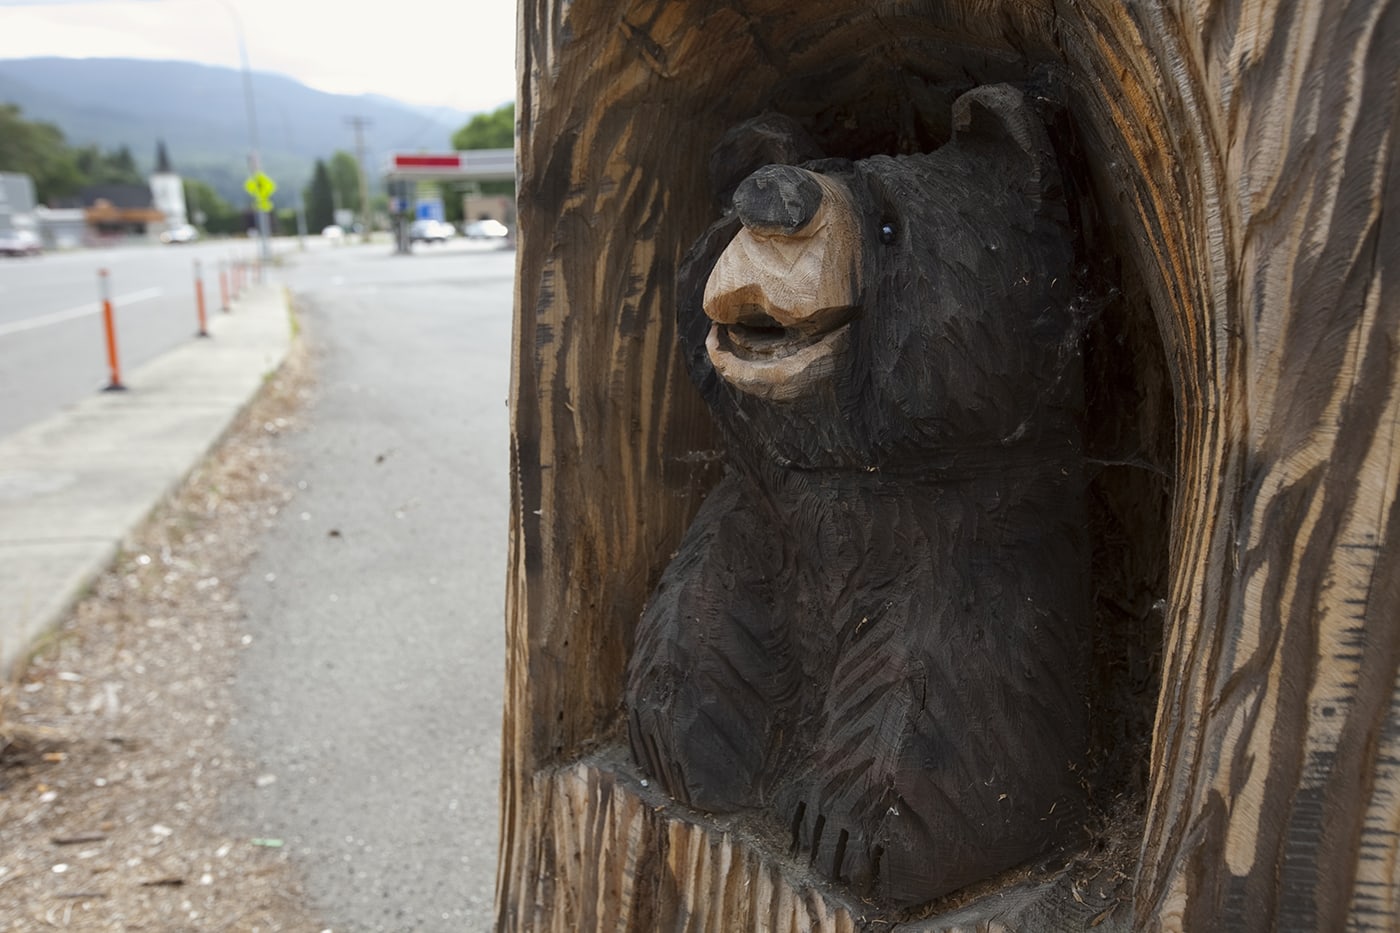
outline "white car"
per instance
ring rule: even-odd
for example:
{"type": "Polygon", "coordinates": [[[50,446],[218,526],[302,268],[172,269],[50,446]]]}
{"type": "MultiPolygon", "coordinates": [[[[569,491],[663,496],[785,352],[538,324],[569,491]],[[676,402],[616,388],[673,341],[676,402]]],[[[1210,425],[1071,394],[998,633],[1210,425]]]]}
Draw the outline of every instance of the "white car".
{"type": "Polygon", "coordinates": [[[28,230],[0,231],[0,255],[13,256],[32,256],[39,255],[42,251],[42,245],[37,235],[28,230]]]}
{"type": "Polygon", "coordinates": [[[450,224],[443,221],[425,218],[414,221],[410,228],[410,242],[430,242],[445,243],[455,235],[455,228],[450,224]]]}
{"type": "Polygon", "coordinates": [[[474,220],[466,226],[466,239],[471,240],[498,240],[511,234],[510,228],[506,227],[500,220],[491,220],[489,216],[482,220],[474,220]]]}
{"type": "Polygon", "coordinates": [[[470,223],[465,227],[465,235],[470,239],[496,239],[508,237],[509,231],[505,225],[494,219],[487,218],[470,223]]]}
{"type": "Polygon", "coordinates": [[[320,235],[324,239],[331,242],[340,242],[344,237],[344,232],[342,227],[333,223],[323,228],[320,235]]]}
{"type": "Polygon", "coordinates": [[[164,232],[159,236],[162,242],[168,244],[180,244],[196,242],[199,238],[198,230],[191,224],[181,224],[164,232]]]}

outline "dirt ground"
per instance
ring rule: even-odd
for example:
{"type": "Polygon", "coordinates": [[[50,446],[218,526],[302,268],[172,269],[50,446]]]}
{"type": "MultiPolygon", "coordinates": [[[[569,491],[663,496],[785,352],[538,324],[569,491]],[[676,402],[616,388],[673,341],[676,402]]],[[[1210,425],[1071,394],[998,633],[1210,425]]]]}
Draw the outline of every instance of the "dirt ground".
{"type": "Polygon", "coordinates": [[[279,480],[279,441],[294,425],[313,376],[304,348],[299,346],[210,458],[192,473],[180,492],[155,513],[116,562],[18,674],[0,687],[0,930],[283,931],[324,931],[306,900],[282,840],[249,838],[226,825],[219,803],[226,790],[244,782],[261,787],[254,763],[236,756],[224,735],[233,710],[229,690],[247,637],[233,590],[264,525],[292,495],[279,480]]]}

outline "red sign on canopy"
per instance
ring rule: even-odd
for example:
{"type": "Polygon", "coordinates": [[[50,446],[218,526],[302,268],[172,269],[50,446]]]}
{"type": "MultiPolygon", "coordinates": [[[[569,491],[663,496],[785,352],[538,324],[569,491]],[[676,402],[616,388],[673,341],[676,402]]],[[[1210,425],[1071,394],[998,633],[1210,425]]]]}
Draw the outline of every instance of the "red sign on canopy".
{"type": "Polygon", "coordinates": [[[461,167],[461,156],[455,152],[450,154],[393,154],[393,168],[398,169],[428,168],[435,169],[457,169],[461,167]]]}

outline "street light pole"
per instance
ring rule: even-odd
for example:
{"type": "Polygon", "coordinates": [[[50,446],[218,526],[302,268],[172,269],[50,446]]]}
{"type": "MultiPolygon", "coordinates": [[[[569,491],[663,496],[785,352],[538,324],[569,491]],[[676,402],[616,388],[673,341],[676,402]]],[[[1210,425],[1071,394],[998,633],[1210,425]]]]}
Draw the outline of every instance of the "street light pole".
{"type": "MultiPolygon", "coordinates": [[[[250,176],[256,176],[261,170],[260,151],[251,72],[242,22],[235,8],[225,0],[216,0],[230,15],[235,25],[243,77],[245,104],[249,129],[250,144],[249,161],[250,176]]],[[[259,256],[264,261],[270,260],[270,214],[255,203],[259,241],[259,256]]]]}

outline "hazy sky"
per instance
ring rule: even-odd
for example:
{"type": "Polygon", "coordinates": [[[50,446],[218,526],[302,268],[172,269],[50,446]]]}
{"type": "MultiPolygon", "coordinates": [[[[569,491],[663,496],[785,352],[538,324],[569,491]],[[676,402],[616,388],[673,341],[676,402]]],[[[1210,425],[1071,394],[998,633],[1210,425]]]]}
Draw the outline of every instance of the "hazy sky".
{"type": "Polygon", "coordinates": [[[412,103],[451,107],[471,112],[488,111],[514,98],[516,0],[165,0],[0,0],[0,59],[46,56],[171,59],[239,67],[238,25],[241,21],[251,69],[284,74],[323,91],[351,94],[374,93],[412,103]]]}

